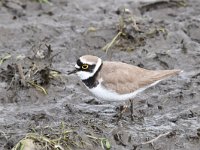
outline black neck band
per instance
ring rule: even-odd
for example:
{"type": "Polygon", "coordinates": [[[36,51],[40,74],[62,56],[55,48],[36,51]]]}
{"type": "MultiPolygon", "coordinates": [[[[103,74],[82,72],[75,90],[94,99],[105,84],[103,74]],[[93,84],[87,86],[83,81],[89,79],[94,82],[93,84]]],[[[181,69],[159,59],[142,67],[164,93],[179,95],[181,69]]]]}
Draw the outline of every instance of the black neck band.
{"type": "Polygon", "coordinates": [[[87,87],[91,89],[92,88],[96,87],[98,84],[99,83],[96,79],[97,76],[102,67],[103,63],[102,63],[98,69],[93,76],[88,78],[89,79],[82,80],[82,81],[87,87]]]}

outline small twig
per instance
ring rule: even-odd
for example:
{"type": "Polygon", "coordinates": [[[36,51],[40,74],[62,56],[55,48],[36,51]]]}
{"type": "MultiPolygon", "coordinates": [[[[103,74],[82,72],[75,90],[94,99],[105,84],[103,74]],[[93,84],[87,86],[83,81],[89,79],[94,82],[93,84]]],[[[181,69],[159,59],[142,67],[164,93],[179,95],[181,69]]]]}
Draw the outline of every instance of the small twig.
{"type": "Polygon", "coordinates": [[[43,87],[37,84],[32,81],[27,81],[29,84],[40,90],[46,95],[48,94],[47,90],[43,87]]]}
{"type": "Polygon", "coordinates": [[[143,145],[147,144],[151,144],[160,138],[164,136],[166,136],[170,134],[172,132],[170,131],[162,134],[161,134],[155,138],[146,142],[140,143],[143,145]]]}
{"type": "Polygon", "coordinates": [[[119,32],[118,33],[112,40],[112,41],[102,48],[105,52],[106,51],[107,54],[108,50],[114,43],[117,39],[122,33],[121,31],[119,32]]]}
{"type": "Polygon", "coordinates": [[[52,52],[51,45],[49,45],[45,44],[46,48],[47,46],[48,51],[47,55],[44,57],[50,58],[50,56],[52,52]]]}
{"type": "Polygon", "coordinates": [[[6,55],[2,58],[0,58],[0,65],[5,61],[10,58],[13,57],[9,54],[6,55]]]}
{"type": "Polygon", "coordinates": [[[136,20],[132,17],[134,16],[131,16],[132,24],[133,22],[132,26],[136,31],[140,31],[139,27],[137,25],[136,20]]]}
{"type": "Polygon", "coordinates": [[[53,58],[59,55],[61,52],[59,52],[50,57],[51,63],[53,59],[53,58]]]}
{"type": "Polygon", "coordinates": [[[6,141],[8,138],[5,132],[4,131],[0,131],[0,135],[1,134],[5,137],[6,141]]]}
{"type": "Polygon", "coordinates": [[[16,77],[12,77],[11,81],[9,85],[6,90],[8,91],[13,85],[15,78],[16,77]]]}
{"type": "Polygon", "coordinates": [[[25,78],[21,64],[22,63],[17,63],[16,65],[21,79],[21,81],[24,87],[26,85],[25,78]]]}

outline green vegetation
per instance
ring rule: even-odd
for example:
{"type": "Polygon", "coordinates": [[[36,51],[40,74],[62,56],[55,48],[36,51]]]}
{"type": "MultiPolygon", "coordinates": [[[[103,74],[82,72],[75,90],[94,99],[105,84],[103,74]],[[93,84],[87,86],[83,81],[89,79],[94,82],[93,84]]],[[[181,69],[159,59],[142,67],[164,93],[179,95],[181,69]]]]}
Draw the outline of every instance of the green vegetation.
{"type": "Polygon", "coordinates": [[[49,0],[33,0],[36,1],[40,3],[49,3],[49,0]]]}
{"type": "Polygon", "coordinates": [[[38,149],[62,150],[81,149],[86,149],[94,147],[98,147],[103,149],[106,150],[110,150],[111,146],[107,138],[100,138],[93,135],[95,133],[84,133],[84,132],[74,128],[73,129],[69,129],[64,123],[61,123],[59,128],[54,129],[50,127],[46,127],[38,132],[37,129],[32,129],[32,133],[28,133],[22,140],[20,140],[12,150],[23,150],[27,149],[31,150],[38,149]]]}
{"type": "Polygon", "coordinates": [[[110,42],[105,45],[105,46],[101,49],[107,53],[109,49],[110,49],[113,47],[118,47],[116,48],[121,50],[128,51],[132,51],[138,47],[143,46],[144,46],[147,39],[152,38],[153,38],[160,35],[164,37],[165,38],[167,34],[167,31],[164,26],[157,26],[157,24],[148,24],[148,27],[143,26],[140,22],[143,19],[134,16],[129,9],[125,8],[121,9],[123,10],[118,10],[119,18],[119,20],[117,24],[116,25],[116,29],[117,33],[116,34],[110,42]]]}

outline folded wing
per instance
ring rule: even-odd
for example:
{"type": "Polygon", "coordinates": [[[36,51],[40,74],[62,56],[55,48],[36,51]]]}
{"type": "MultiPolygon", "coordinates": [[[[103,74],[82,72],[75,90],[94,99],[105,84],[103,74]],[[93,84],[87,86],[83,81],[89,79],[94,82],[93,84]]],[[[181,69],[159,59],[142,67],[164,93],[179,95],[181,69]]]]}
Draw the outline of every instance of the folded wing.
{"type": "Polygon", "coordinates": [[[98,76],[98,79],[102,78],[103,80],[102,85],[106,87],[107,88],[111,89],[116,92],[121,94],[125,94],[130,93],[138,89],[149,85],[152,84],[157,81],[162,80],[171,76],[178,74],[181,70],[160,70],[156,71],[148,70],[131,65],[119,62],[113,62],[105,61],[100,72],[98,76]]]}

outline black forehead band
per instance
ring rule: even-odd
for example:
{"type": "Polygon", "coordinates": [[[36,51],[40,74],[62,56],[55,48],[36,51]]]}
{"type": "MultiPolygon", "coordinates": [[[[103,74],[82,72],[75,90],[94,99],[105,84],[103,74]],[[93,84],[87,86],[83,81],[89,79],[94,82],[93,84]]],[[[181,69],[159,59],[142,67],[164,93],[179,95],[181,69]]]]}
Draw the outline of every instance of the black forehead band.
{"type": "Polygon", "coordinates": [[[84,65],[83,64],[80,60],[79,58],[77,61],[77,65],[80,66],[84,65]]]}
{"type": "MultiPolygon", "coordinates": [[[[84,71],[91,72],[92,72],[95,67],[95,64],[91,65],[88,65],[88,69],[84,71]]],[[[83,65],[83,64],[80,60],[79,58],[77,61],[77,65],[81,67],[83,65]]],[[[81,68],[80,68],[80,70],[84,70],[81,68]]]]}

